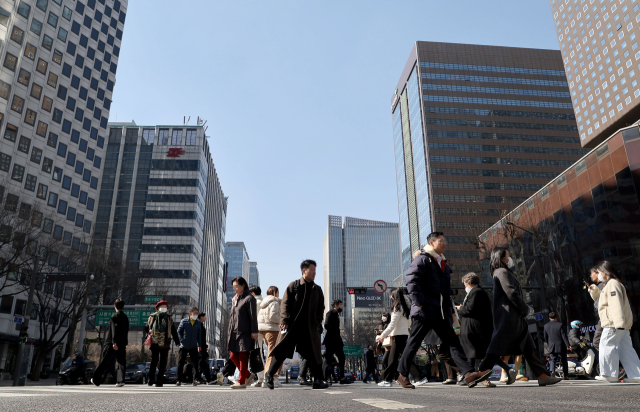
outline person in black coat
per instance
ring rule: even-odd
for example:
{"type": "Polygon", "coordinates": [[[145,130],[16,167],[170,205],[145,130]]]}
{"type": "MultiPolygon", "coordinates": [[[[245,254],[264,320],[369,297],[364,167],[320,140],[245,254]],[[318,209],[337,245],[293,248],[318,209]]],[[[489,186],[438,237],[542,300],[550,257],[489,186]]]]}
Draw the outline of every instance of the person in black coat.
{"type": "MultiPolygon", "coordinates": [[[[492,368],[498,361],[501,355],[514,355],[523,354],[534,375],[538,377],[538,385],[543,386],[559,383],[561,379],[546,375],[546,365],[541,361],[536,353],[535,345],[529,333],[526,318],[529,312],[529,307],[522,297],[522,289],[518,280],[510,268],[514,266],[508,250],[503,247],[495,247],[491,253],[490,264],[490,269],[493,279],[493,316],[494,330],[491,341],[487,350],[487,354],[480,366],[481,370],[492,368]]],[[[509,369],[509,383],[514,383],[517,371],[513,369],[509,369]]]]}
{"type": "Polygon", "coordinates": [[[558,322],[556,312],[550,312],[549,317],[550,321],[544,327],[544,340],[547,342],[549,354],[549,362],[550,370],[553,376],[555,369],[555,364],[560,358],[562,362],[564,378],[566,381],[568,378],[568,370],[567,349],[571,350],[564,325],[558,322]]]}
{"type": "Polygon", "coordinates": [[[116,386],[120,387],[124,385],[124,376],[126,368],[126,347],[128,343],[129,321],[123,310],[125,303],[122,299],[116,299],[114,305],[116,312],[111,318],[107,332],[101,361],[95,370],[91,381],[94,385],[99,386],[103,382],[106,369],[110,362],[112,357],[115,357],[116,363],[117,382],[116,386]]]}
{"type": "Polygon", "coordinates": [[[434,330],[444,344],[449,345],[451,356],[465,378],[468,387],[474,387],[479,382],[489,377],[493,373],[491,369],[475,372],[465,355],[458,337],[451,326],[449,314],[452,310],[450,295],[450,280],[451,270],[443,256],[447,242],[442,232],[433,232],[427,238],[427,245],[415,253],[406,277],[406,285],[412,301],[411,310],[411,332],[401,359],[399,370],[400,374],[397,381],[403,388],[412,389],[416,388],[407,378],[416,353],[428,332],[434,330]]]}
{"type": "Polygon", "coordinates": [[[371,376],[374,381],[378,384],[377,369],[377,365],[375,353],[372,345],[369,345],[367,350],[365,353],[365,359],[366,373],[362,383],[369,383],[369,377],[371,376]]]}
{"type": "MultiPolygon", "coordinates": [[[[206,313],[202,312],[198,314],[198,319],[201,323],[201,347],[202,349],[199,355],[199,368],[201,372],[205,376],[206,382],[202,383],[207,383],[211,382],[211,367],[209,364],[209,355],[206,335],[207,331],[204,325],[206,321],[206,313]]],[[[199,375],[196,379],[200,380],[199,375]]]]}
{"type": "Polygon", "coordinates": [[[340,300],[334,300],[332,304],[332,309],[327,312],[325,318],[324,327],[327,331],[323,342],[326,348],[324,356],[323,367],[325,381],[328,381],[333,372],[334,356],[338,358],[338,375],[340,384],[345,384],[349,383],[345,378],[344,374],[345,356],[343,348],[343,342],[340,333],[340,320],[339,315],[343,309],[343,302],[340,300]]]}

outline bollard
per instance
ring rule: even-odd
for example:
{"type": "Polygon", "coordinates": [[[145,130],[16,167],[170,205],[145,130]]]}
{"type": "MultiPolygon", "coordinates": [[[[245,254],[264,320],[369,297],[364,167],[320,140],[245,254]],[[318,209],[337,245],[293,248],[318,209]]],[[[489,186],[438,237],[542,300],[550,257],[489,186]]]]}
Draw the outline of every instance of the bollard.
{"type": "Polygon", "coordinates": [[[287,369],[285,372],[285,383],[289,383],[289,372],[287,369]]]}

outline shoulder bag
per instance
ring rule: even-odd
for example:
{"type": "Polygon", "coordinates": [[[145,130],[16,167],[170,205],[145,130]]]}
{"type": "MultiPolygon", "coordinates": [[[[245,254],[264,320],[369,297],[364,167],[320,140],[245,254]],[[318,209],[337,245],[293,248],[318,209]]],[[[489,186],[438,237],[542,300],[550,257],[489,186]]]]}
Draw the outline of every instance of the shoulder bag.
{"type": "Polygon", "coordinates": [[[144,345],[147,346],[151,346],[153,342],[152,343],[153,331],[153,324],[155,323],[156,317],[155,315],[149,328],[148,334],[144,342],[144,345]]]}

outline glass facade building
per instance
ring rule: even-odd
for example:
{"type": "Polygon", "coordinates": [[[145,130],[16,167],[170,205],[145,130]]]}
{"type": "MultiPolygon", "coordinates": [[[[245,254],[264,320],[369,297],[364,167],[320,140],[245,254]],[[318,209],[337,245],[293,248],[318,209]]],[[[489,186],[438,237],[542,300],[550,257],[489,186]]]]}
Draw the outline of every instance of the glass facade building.
{"type": "MultiPolygon", "coordinates": [[[[640,349],[640,252],[640,132],[637,124],[615,133],[517,207],[480,236],[481,248],[489,252],[495,246],[507,245],[516,261],[517,273],[523,285],[529,290],[525,294],[529,304],[538,312],[556,311],[565,324],[578,319],[585,323],[585,332],[593,332],[598,319],[593,308],[593,302],[583,284],[589,277],[590,267],[605,258],[613,263],[626,287],[634,317],[634,323],[631,331],[634,347],[640,349]],[[506,222],[514,223],[527,231],[516,228],[506,222]]],[[[537,326],[542,327],[544,322],[540,321],[537,326]]],[[[489,276],[488,269],[483,275],[489,276]]]]}
{"type": "Polygon", "coordinates": [[[425,244],[427,235],[433,231],[443,231],[448,239],[447,257],[456,274],[477,270],[475,239],[500,216],[510,211],[512,206],[523,201],[587,152],[581,146],[561,57],[559,51],[427,42],[416,42],[391,100],[392,123],[398,194],[400,239],[402,262],[395,277],[406,274],[413,252],[425,244]]]}
{"type": "MultiPolygon", "coordinates": [[[[260,286],[260,282],[259,271],[257,266],[257,262],[249,262],[250,265],[249,272],[248,284],[251,286],[253,285],[260,286]]],[[[262,294],[266,295],[266,289],[262,294]]]]}
{"type": "Polygon", "coordinates": [[[237,277],[243,277],[248,281],[250,277],[250,266],[249,257],[244,242],[227,242],[225,249],[225,259],[227,266],[227,272],[225,281],[226,285],[226,291],[227,307],[231,307],[231,301],[235,293],[231,281],[237,277]]]}

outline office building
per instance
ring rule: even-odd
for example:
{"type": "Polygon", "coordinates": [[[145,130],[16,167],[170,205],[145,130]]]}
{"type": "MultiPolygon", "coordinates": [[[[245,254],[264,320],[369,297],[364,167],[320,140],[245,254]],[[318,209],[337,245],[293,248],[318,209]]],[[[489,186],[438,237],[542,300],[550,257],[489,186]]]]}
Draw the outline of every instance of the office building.
{"type": "MultiPolygon", "coordinates": [[[[249,262],[250,267],[249,270],[249,274],[248,283],[250,286],[253,285],[260,286],[260,282],[259,271],[257,266],[257,262],[249,262]]],[[[264,294],[266,294],[266,290],[265,289],[264,294]]]]}
{"type": "Polygon", "coordinates": [[[225,278],[226,287],[227,307],[231,307],[231,300],[235,294],[231,281],[237,277],[244,277],[248,282],[250,275],[250,266],[249,257],[244,242],[227,242],[225,249],[225,260],[227,267],[226,280],[225,278]]]}
{"type": "Polygon", "coordinates": [[[325,311],[329,311],[331,302],[335,299],[343,300],[344,307],[343,315],[346,326],[362,318],[378,318],[377,314],[388,307],[388,289],[385,295],[372,290],[376,281],[381,280],[390,288],[398,275],[400,266],[399,231],[397,223],[385,222],[346,217],[342,223],[342,217],[330,215],[323,247],[324,265],[324,283],[325,311]],[[348,288],[368,288],[366,294],[362,295],[347,294],[348,288]]]}
{"type": "MultiPolygon", "coordinates": [[[[0,0],[0,134],[0,180],[12,209],[14,205],[27,215],[34,209],[52,217],[34,220],[45,236],[50,234],[75,250],[86,252],[94,229],[96,206],[106,148],[107,127],[127,10],[127,0],[76,1],[72,0],[0,0]]],[[[26,294],[4,296],[0,316],[0,368],[9,371],[13,368],[12,358],[15,354],[18,331],[13,322],[14,316],[25,315],[26,294]]],[[[39,322],[32,320],[28,332],[32,341],[40,338],[39,322]]],[[[50,320],[56,324],[65,320],[53,315],[50,320]]],[[[56,356],[53,351],[48,366],[53,367],[56,356]]]]}
{"type": "Polygon", "coordinates": [[[415,43],[391,100],[392,124],[395,151],[402,258],[402,273],[406,274],[414,251],[425,245],[428,234],[433,231],[445,232],[448,242],[446,255],[456,278],[468,271],[479,271],[475,238],[500,217],[509,212],[513,205],[519,204],[586,153],[581,147],[560,51],[488,46],[424,42],[415,43]]]}
{"type": "Polygon", "coordinates": [[[216,332],[219,336],[218,309],[222,310],[223,303],[222,290],[224,273],[221,246],[224,242],[227,201],[222,191],[213,163],[203,127],[186,125],[140,126],[133,123],[109,123],[107,150],[96,221],[94,247],[105,247],[110,254],[123,257],[149,281],[147,294],[161,296],[169,302],[178,317],[187,314],[189,306],[201,306],[201,310],[209,314],[210,350],[214,347],[216,332]]]}
{"type": "MultiPolygon", "coordinates": [[[[554,311],[560,314],[561,321],[566,324],[576,319],[584,322],[585,332],[593,334],[598,320],[593,308],[593,301],[584,287],[592,266],[604,259],[611,261],[625,283],[630,303],[636,319],[640,316],[640,292],[637,287],[640,264],[640,133],[637,123],[613,134],[570,167],[481,235],[480,240],[488,252],[494,247],[507,245],[517,262],[517,270],[529,304],[539,313],[554,311]],[[542,284],[544,293],[539,292],[542,284]]],[[[635,324],[631,331],[635,348],[640,350],[640,334],[635,324]]]]}
{"type": "Polygon", "coordinates": [[[634,123],[640,116],[640,88],[637,83],[640,78],[640,53],[637,36],[640,35],[640,5],[636,0],[564,2],[560,0],[551,0],[550,4],[571,94],[582,146],[590,148],[595,147],[619,129],[634,123]]]}

